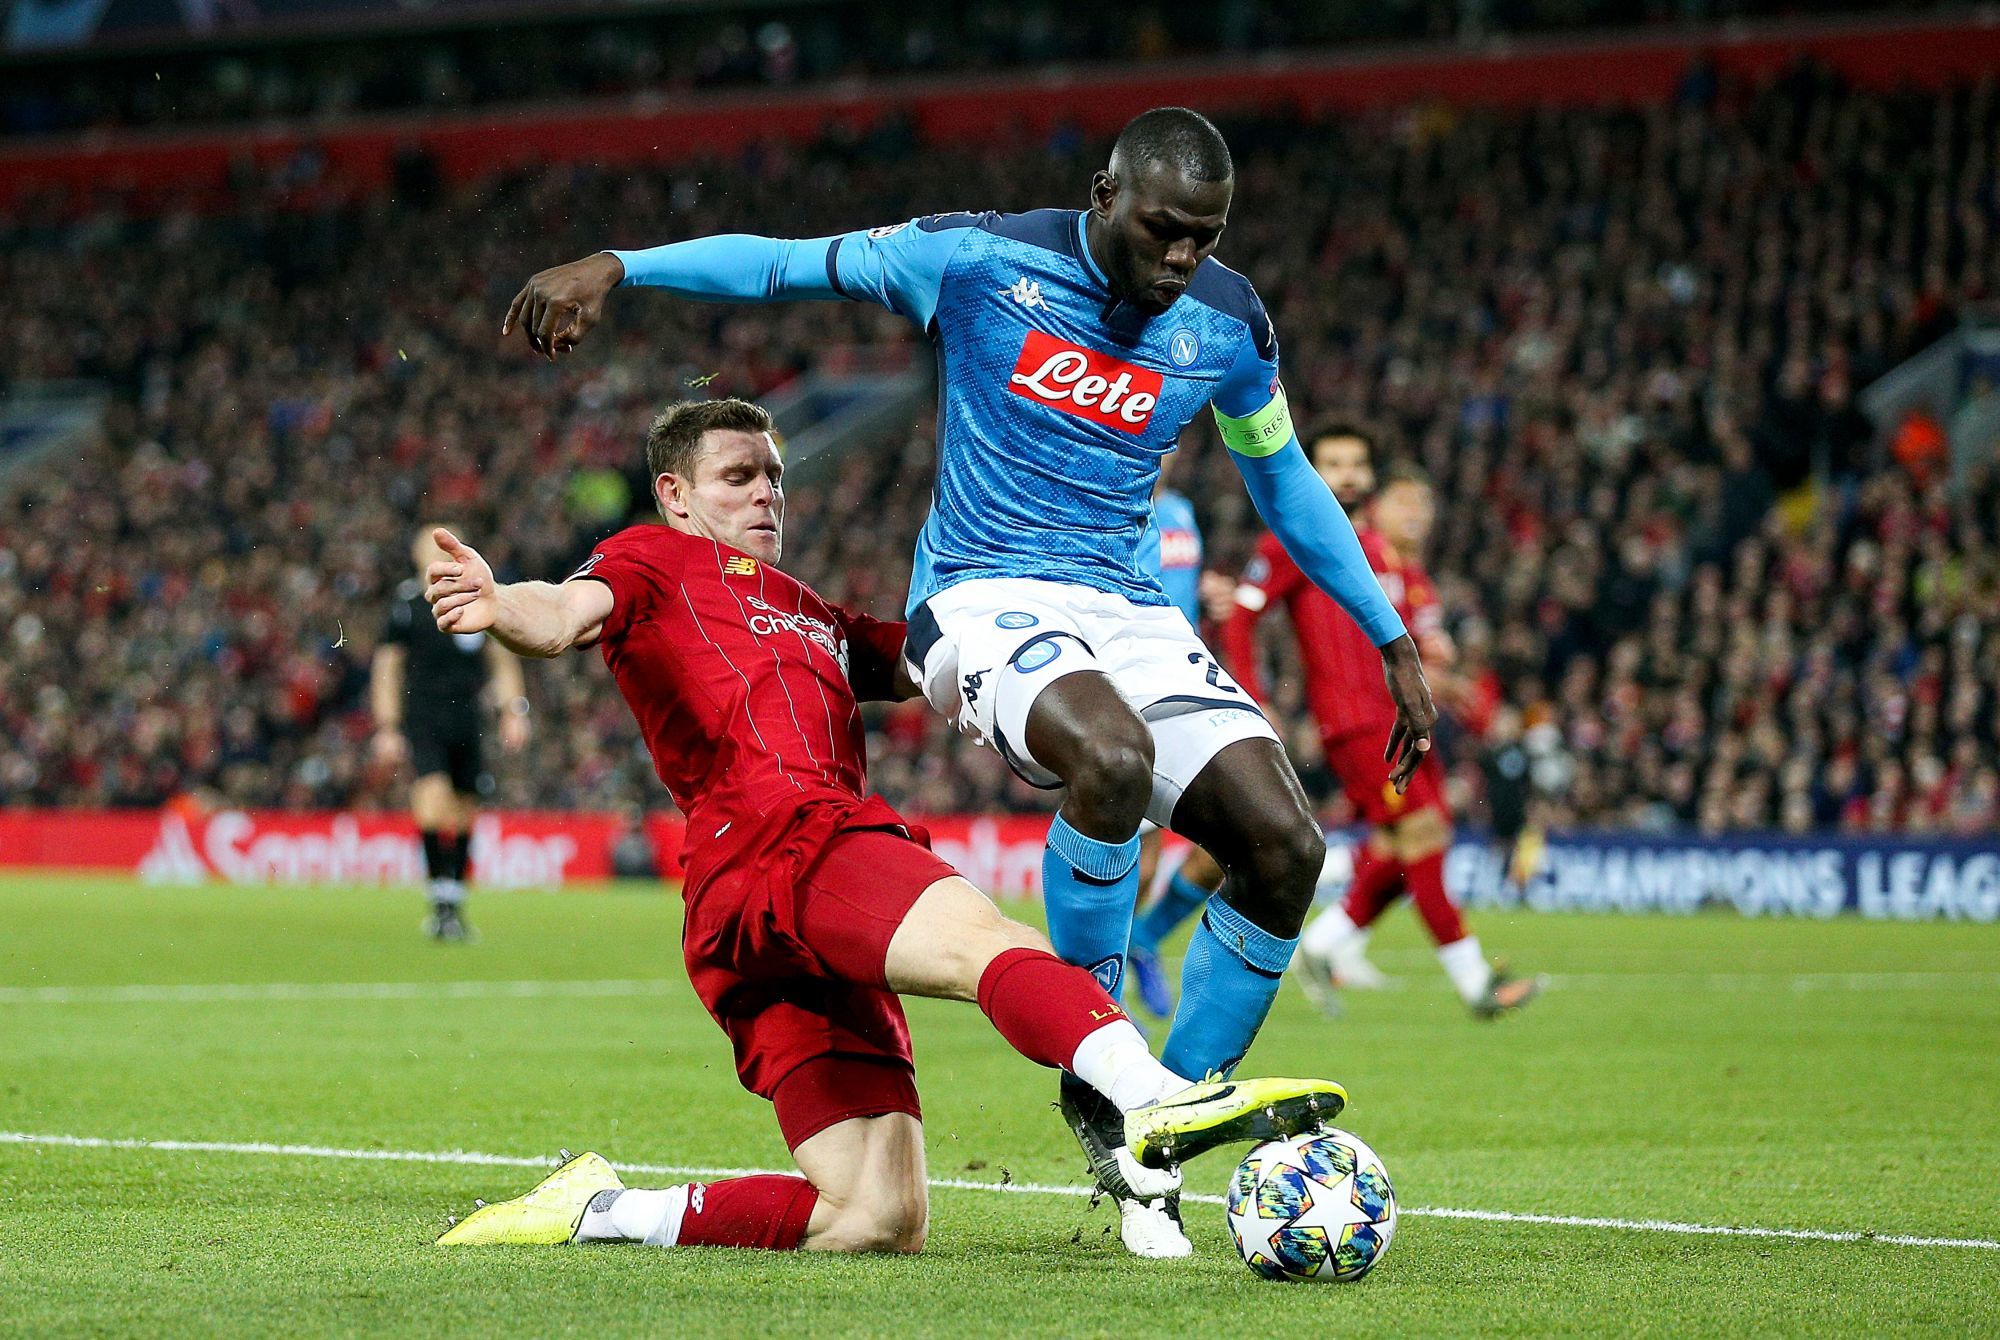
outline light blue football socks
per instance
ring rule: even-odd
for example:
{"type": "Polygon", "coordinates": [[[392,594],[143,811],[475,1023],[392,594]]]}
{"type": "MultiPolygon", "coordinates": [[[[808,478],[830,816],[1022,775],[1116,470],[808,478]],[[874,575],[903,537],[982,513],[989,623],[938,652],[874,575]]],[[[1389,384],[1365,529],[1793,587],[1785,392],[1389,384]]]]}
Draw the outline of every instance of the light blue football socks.
{"type": "Polygon", "coordinates": [[[1183,970],[1181,997],[1161,1060],[1171,1071],[1197,1081],[1212,1075],[1228,1076],[1242,1060],[1267,1015],[1297,944],[1296,938],[1281,939],[1258,927],[1218,896],[1210,898],[1192,938],[1183,970]]]}
{"type": "Polygon", "coordinates": [[[1115,1000],[1118,996],[1137,893],[1137,864],[1140,842],[1136,834],[1122,843],[1109,843],[1080,834],[1059,813],[1051,824],[1042,865],[1045,910],[1052,947],[1065,961],[1088,969],[1115,1000]]]}

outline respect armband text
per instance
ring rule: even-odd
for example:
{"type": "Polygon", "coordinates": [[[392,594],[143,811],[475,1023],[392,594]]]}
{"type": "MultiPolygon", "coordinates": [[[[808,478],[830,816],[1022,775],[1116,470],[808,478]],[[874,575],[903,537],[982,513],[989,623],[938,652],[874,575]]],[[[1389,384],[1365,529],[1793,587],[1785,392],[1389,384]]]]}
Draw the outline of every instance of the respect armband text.
{"type": "Polygon", "coordinates": [[[1271,455],[1283,448],[1293,435],[1293,427],[1283,386],[1278,386],[1272,399],[1262,408],[1242,418],[1232,417],[1215,408],[1214,415],[1224,441],[1230,450],[1249,457],[1263,457],[1271,455]]]}

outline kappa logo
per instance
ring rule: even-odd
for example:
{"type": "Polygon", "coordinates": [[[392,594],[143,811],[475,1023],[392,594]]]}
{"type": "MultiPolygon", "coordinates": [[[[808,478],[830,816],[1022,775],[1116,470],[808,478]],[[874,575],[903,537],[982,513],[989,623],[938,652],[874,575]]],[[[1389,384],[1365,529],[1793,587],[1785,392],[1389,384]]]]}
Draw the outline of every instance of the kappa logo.
{"type": "Polygon", "coordinates": [[[1029,280],[1024,277],[1018,277],[1013,285],[999,290],[1003,294],[1009,296],[1017,303],[1026,308],[1038,308],[1047,309],[1047,305],[1043,298],[1038,282],[1029,280]]]}
{"type": "Polygon", "coordinates": [[[725,559],[722,565],[722,570],[725,575],[744,576],[754,575],[758,570],[758,561],[747,556],[735,555],[725,559]]]}
{"type": "Polygon", "coordinates": [[[1133,435],[1146,429],[1164,384],[1161,374],[1067,342],[1038,330],[1029,330],[1008,383],[1010,392],[1062,411],[1133,435]]]}

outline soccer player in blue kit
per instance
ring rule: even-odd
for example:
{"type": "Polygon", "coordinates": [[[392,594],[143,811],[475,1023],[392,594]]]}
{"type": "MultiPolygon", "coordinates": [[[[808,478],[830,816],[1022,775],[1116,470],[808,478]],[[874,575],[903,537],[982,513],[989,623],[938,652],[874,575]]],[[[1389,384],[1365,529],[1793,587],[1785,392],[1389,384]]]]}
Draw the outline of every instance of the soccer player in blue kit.
{"type": "MultiPolygon", "coordinates": [[[[1233,162],[1220,132],[1195,111],[1160,107],[1132,120],[1091,182],[1088,209],[944,214],[807,241],[730,234],[592,256],[536,274],[515,298],[504,323],[550,360],[570,350],[596,323],[613,288],[643,286],[706,301],[852,300],[878,303],[910,320],[933,341],[940,371],[939,461],[932,508],[919,537],[909,600],[908,667],[930,703],[1036,786],[1067,789],[1043,858],[1046,913],[1055,950],[1118,992],[1136,899],[1140,823],[1149,818],[1206,848],[1230,875],[1194,930],[1162,1062],[1184,1077],[1230,1074],[1262,1025],[1292,954],[1323,863],[1324,837],[1274,730],[1167,597],[1142,553],[1160,464],[1194,416],[1210,408],[1259,513],[1298,563],[1380,646],[1396,716],[1385,753],[1400,787],[1427,752],[1436,716],[1414,643],[1372,573],[1347,517],[1300,449],[1279,380],[1276,333],[1249,281],[1213,258],[1233,200],[1233,162]]],[[[1120,1145],[1113,1111],[1065,1076],[1061,1106],[1102,1184],[1120,1200],[1125,1245],[1143,1256],[1185,1255],[1176,1181],[1139,1166],[1120,1145]]]]}

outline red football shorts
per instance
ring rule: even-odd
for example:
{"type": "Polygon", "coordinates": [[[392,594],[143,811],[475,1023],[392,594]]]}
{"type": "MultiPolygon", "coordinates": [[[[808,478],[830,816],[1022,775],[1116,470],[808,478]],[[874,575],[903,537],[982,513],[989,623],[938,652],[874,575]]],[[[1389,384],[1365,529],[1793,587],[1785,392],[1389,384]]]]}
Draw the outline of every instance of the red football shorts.
{"type": "Polygon", "coordinates": [[[900,1003],[886,988],[884,968],[889,941],[923,890],[957,872],[902,830],[870,827],[836,831],[788,890],[759,875],[748,859],[709,880],[690,903],[683,946],[695,992],[732,1041],[739,1077],[746,1088],[773,1102],[782,1132],[790,1148],[842,1120],[896,1112],[920,1116],[908,1029],[900,1003]]]}
{"type": "Polygon", "coordinates": [[[1442,771],[1434,751],[1425,756],[1403,794],[1397,794],[1389,780],[1390,766],[1382,760],[1391,725],[1385,721],[1380,730],[1348,731],[1337,737],[1321,737],[1328,768],[1337,776],[1347,797],[1367,824],[1381,827],[1425,808],[1435,808],[1449,816],[1444,796],[1442,771]]]}

